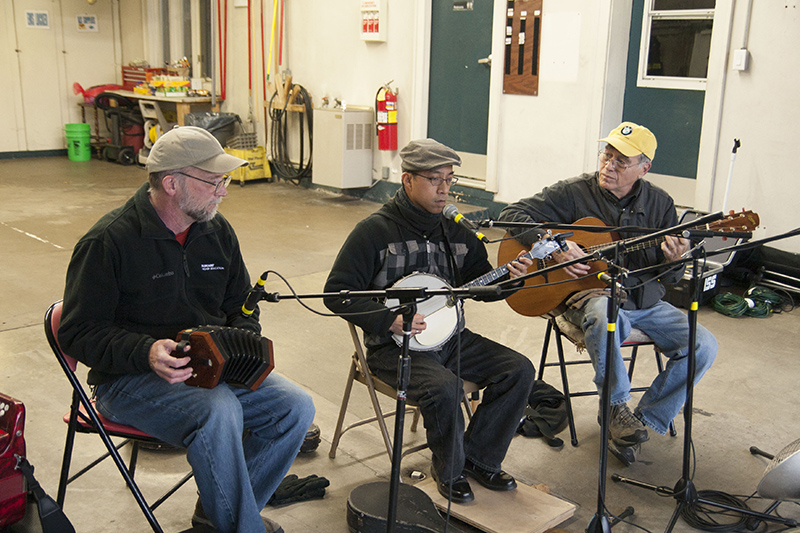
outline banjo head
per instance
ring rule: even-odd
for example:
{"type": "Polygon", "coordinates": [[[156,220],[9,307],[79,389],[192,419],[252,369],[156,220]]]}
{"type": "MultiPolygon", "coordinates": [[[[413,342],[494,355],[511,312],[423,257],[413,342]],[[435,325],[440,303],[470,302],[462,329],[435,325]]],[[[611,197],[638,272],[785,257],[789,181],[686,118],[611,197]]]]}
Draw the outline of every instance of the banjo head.
{"type": "MultiPolygon", "coordinates": [[[[411,336],[409,344],[410,349],[417,351],[431,351],[437,349],[447,341],[457,329],[461,307],[461,302],[456,299],[455,304],[452,299],[444,295],[436,295],[429,298],[419,299],[416,304],[417,308],[417,313],[425,315],[426,329],[421,333],[411,336]]],[[[433,274],[415,272],[397,281],[392,287],[436,289],[450,288],[449,283],[440,277],[433,274]]],[[[399,299],[394,298],[386,300],[386,307],[394,308],[400,305],[399,299]]],[[[393,337],[397,344],[402,346],[404,336],[395,334],[393,337]]]]}

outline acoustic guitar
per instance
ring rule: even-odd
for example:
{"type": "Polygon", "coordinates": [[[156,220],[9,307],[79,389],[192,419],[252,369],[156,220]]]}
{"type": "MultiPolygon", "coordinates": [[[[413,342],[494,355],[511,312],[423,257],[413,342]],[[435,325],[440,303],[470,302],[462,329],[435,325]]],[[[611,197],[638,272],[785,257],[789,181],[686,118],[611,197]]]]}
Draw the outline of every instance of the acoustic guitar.
{"type": "MultiPolygon", "coordinates": [[[[585,290],[605,287],[604,283],[592,275],[581,279],[572,278],[564,269],[558,269],[540,276],[533,276],[525,281],[525,286],[505,300],[515,311],[525,316],[540,316],[550,312],[556,308],[573,294],[585,290]]],[[[759,224],[759,216],[751,211],[744,211],[739,213],[733,213],[714,223],[697,225],[691,229],[720,232],[743,231],[753,231],[759,224]]],[[[611,233],[599,233],[575,230],[574,235],[570,240],[576,243],[589,255],[619,239],[618,235],[611,233]]],[[[507,239],[502,241],[498,253],[498,263],[504,263],[515,257],[525,247],[510,235],[506,234],[507,239]]],[[[536,260],[528,272],[547,268],[557,263],[552,257],[536,260]]],[[[665,240],[662,236],[635,245],[629,250],[641,250],[659,245],[665,240]]],[[[584,217],[575,222],[576,225],[593,226],[606,226],[603,222],[593,217],[584,217]]],[[[605,270],[608,266],[602,261],[592,261],[587,263],[591,268],[592,274],[605,270]]]]}

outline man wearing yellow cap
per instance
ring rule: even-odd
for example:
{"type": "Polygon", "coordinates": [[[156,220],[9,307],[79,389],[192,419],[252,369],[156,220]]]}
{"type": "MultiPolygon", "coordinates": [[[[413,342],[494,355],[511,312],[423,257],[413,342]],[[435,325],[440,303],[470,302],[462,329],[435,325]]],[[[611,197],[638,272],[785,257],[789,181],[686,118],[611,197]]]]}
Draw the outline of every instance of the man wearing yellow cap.
{"type": "MultiPolygon", "coordinates": [[[[628,298],[620,309],[616,330],[616,341],[612,347],[609,377],[611,413],[610,428],[611,452],[627,465],[634,461],[640,444],[648,440],[647,426],[663,435],[684,404],[689,336],[686,314],[661,299],[667,291],[662,283],[674,284],[682,277],[683,268],[658,272],[621,278],[628,298]],[[633,411],[628,406],[631,386],[619,347],[633,327],[639,329],[651,337],[669,360],[664,371],[658,374],[633,411]]],[[[596,217],[609,226],[635,226],[649,228],[669,228],[678,223],[674,202],[666,192],[643,178],[650,169],[657,145],[656,138],[649,129],[631,122],[624,122],[599,141],[607,143],[599,153],[599,170],[559,182],[530,197],[510,205],[501,212],[500,220],[518,222],[546,222],[570,224],[584,217],[596,217]]],[[[607,331],[607,296],[594,292],[586,298],[572,298],[576,303],[565,312],[564,317],[584,329],[587,350],[595,368],[594,382],[600,392],[603,384],[607,331]]],[[[688,249],[689,243],[684,239],[668,236],[661,245],[626,253],[623,266],[630,271],[679,259],[688,249]]],[[[717,350],[716,338],[699,324],[697,330],[695,383],[712,364],[717,350]]],[[[576,243],[568,241],[569,250],[554,256],[559,263],[587,256],[576,243]]],[[[517,228],[509,231],[523,244],[529,246],[539,238],[541,232],[517,228]]],[[[576,263],[563,269],[574,278],[587,275],[591,269],[586,263],[576,263]]],[[[639,235],[620,233],[623,239],[639,235]]]]}

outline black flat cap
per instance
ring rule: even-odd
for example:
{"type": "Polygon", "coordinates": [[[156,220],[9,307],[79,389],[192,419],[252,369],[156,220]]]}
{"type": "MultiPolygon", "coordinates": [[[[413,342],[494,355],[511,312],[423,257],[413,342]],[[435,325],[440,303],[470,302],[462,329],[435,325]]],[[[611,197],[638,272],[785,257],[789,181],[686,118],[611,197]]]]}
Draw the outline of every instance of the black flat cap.
{"type": "Polygon", "coordinates": [[[446,165],[461,165],[461,160],[457,153],[452,149],[431,138],[410,141],[400,152],[400,156],[402,161],[401,168],[404,172],[410,172],[434,169],[446,165]]]}

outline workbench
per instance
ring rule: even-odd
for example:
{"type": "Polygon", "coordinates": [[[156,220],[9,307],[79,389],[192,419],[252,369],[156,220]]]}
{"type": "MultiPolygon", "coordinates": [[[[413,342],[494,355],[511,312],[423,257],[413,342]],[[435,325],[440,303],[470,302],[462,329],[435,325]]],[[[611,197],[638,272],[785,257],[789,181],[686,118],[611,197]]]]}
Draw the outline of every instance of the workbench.
{"type": "Polygon", "coordinates": [[[206,111],[219,112],[221,100],[218,96],[216,99],[216,104],[212,106],[212,97],[168,97],[134,93],[133,91],[123,90],[106,91],[113,94],[135,101],[142,100],[156,101],[160,104],[174,104],[177,112],[177,124],[181,126],[185,125],[185,116],[191,112],[206,111]]]}

